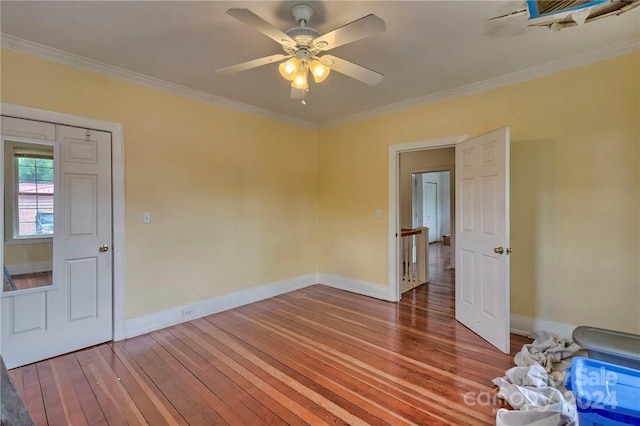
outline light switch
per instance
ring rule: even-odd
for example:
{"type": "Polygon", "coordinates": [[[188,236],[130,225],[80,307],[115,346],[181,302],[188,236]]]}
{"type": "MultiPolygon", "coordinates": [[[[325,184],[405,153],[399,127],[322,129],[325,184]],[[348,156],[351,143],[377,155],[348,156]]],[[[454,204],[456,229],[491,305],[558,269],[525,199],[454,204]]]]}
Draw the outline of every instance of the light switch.
{"type": "Polygon", "coordinates": [[[150,212],[144,212],[142,216],[143,220],[143,223],[147,224],[151,222],[150,212]]]}
{"type": "Polygon", "coordinates": [[[382,213],[380,209],[376,209],[378,210],[375,210],[375,216],[376,218],[380,218],[382,217],[382,213]]]}

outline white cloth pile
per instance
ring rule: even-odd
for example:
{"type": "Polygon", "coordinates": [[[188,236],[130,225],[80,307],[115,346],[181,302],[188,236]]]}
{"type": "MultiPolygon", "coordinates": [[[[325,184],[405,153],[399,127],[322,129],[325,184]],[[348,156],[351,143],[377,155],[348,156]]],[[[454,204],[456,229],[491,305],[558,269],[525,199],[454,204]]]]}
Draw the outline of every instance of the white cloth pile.
{"type": "Polygon", "coordinates": [[[567,339],[558,336],[546,331],[542,331],[534,333],[535,340],[530,344],[525,344],[520,352],[515,356],[514,361],[517,366],[526,366],[533,365],[537,363],[544,367],[545,371],[550,372],[553,370],[553,363],[559,362],[563,359],[571,357],[581,349],[577,344],[567,339]]]}
{"type": "Polygon", "coordinates": [[[515,362],[517,366],[506,371],[504,377],[494,379],[493,383],[500,388],[498,395],[509,403],[515,410],[499,409],[496,416],[496,426],[578,426],[578,417],[573,395],[564,388],[562,381],[565,364],[562,360],[573,356],[581,348],[572,342],[548,332],[543,331],[534,334],[535,339],[533,343],[524,345],[522,349],[515,357],[515,362]]]}

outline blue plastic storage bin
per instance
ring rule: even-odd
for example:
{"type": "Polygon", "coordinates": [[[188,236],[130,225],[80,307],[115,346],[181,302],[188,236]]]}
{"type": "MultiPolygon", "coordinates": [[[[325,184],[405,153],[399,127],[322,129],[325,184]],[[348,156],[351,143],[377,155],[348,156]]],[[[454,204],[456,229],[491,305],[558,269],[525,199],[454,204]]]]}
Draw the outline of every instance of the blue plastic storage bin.
{"type": "Polygon", "coordinates": [[[580,426],[618,426],[629,425],[640,426],[640,370],[625,367],[601,361],[576,356],[572,361],[570,377],[566,382],[567,388],[573,391],[576,400],[580,426]]]}

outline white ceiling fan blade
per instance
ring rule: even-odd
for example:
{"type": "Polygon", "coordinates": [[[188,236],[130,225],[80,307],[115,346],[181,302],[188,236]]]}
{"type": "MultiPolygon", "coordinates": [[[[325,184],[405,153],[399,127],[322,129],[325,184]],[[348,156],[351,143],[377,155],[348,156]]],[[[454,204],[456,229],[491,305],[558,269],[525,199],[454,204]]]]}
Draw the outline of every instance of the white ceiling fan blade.
{"type": "Polygon", "coordinates": [[[386,24],[382,19],[372,14],[370,14],[345,25],[319,37],[314,40],[314,45],[323,51],[329,50],[348,43],[367,37],[376,33],[386,31],[386,24]]]}
{"type": "Polygon", "coordinates": [[[343,74],[370,85],[377,85],[383,80],[384,75],[380,73],[345,60],[331,55],[325,55],[320,58],[321,62],[332,70],[343,74]]]}
{"type": "Polygon", "coordinates": [[[249,61],[231,66],[224,68],[216,70],[215,72],[220,75],[228,75],[247,70],[261,66],[280,61],[287,58],[291,57],[290,55],[288,56],[281,54],[277,54],[269,56],[249,61]]]}
{"type": "Polygon", "coordinates": [[[226,13],[231,16],[261,32],[272,39],[281,44],[287,44],[293,46],[297,45],[293,39],[271,24],[249,10],[244,8],[230,8],[226,13]]]}

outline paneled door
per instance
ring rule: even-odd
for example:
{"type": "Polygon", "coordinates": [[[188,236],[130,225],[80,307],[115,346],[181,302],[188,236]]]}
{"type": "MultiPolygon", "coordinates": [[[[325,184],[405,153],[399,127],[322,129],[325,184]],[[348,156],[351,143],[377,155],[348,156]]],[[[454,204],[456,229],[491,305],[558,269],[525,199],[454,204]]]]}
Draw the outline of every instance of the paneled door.
{"type": "Polygon", "coordinates": [[[456,262],[455,309],[456,319],[502,351],[508,354],[510,349],[509,251],[509,128],[505,127],[460,143],[456,147],[456,262]]]}
{"type": "MultiPolygon", "coordinates": [[[[55,134],[55,206],[53,214],[53,286],[2,293],[2,355],[9,369],[107,341],[112,340],[112,247],[111,154],[111,133],[37,122],[46,135],[55,134]]],[[[20,139],[25,142],[35,134],[32,121],[26,127],[20,120],[3,118],[2,134],[20,139]],[[25,127],[29,132],[21,134],[20,129],[25,127]]]]}

